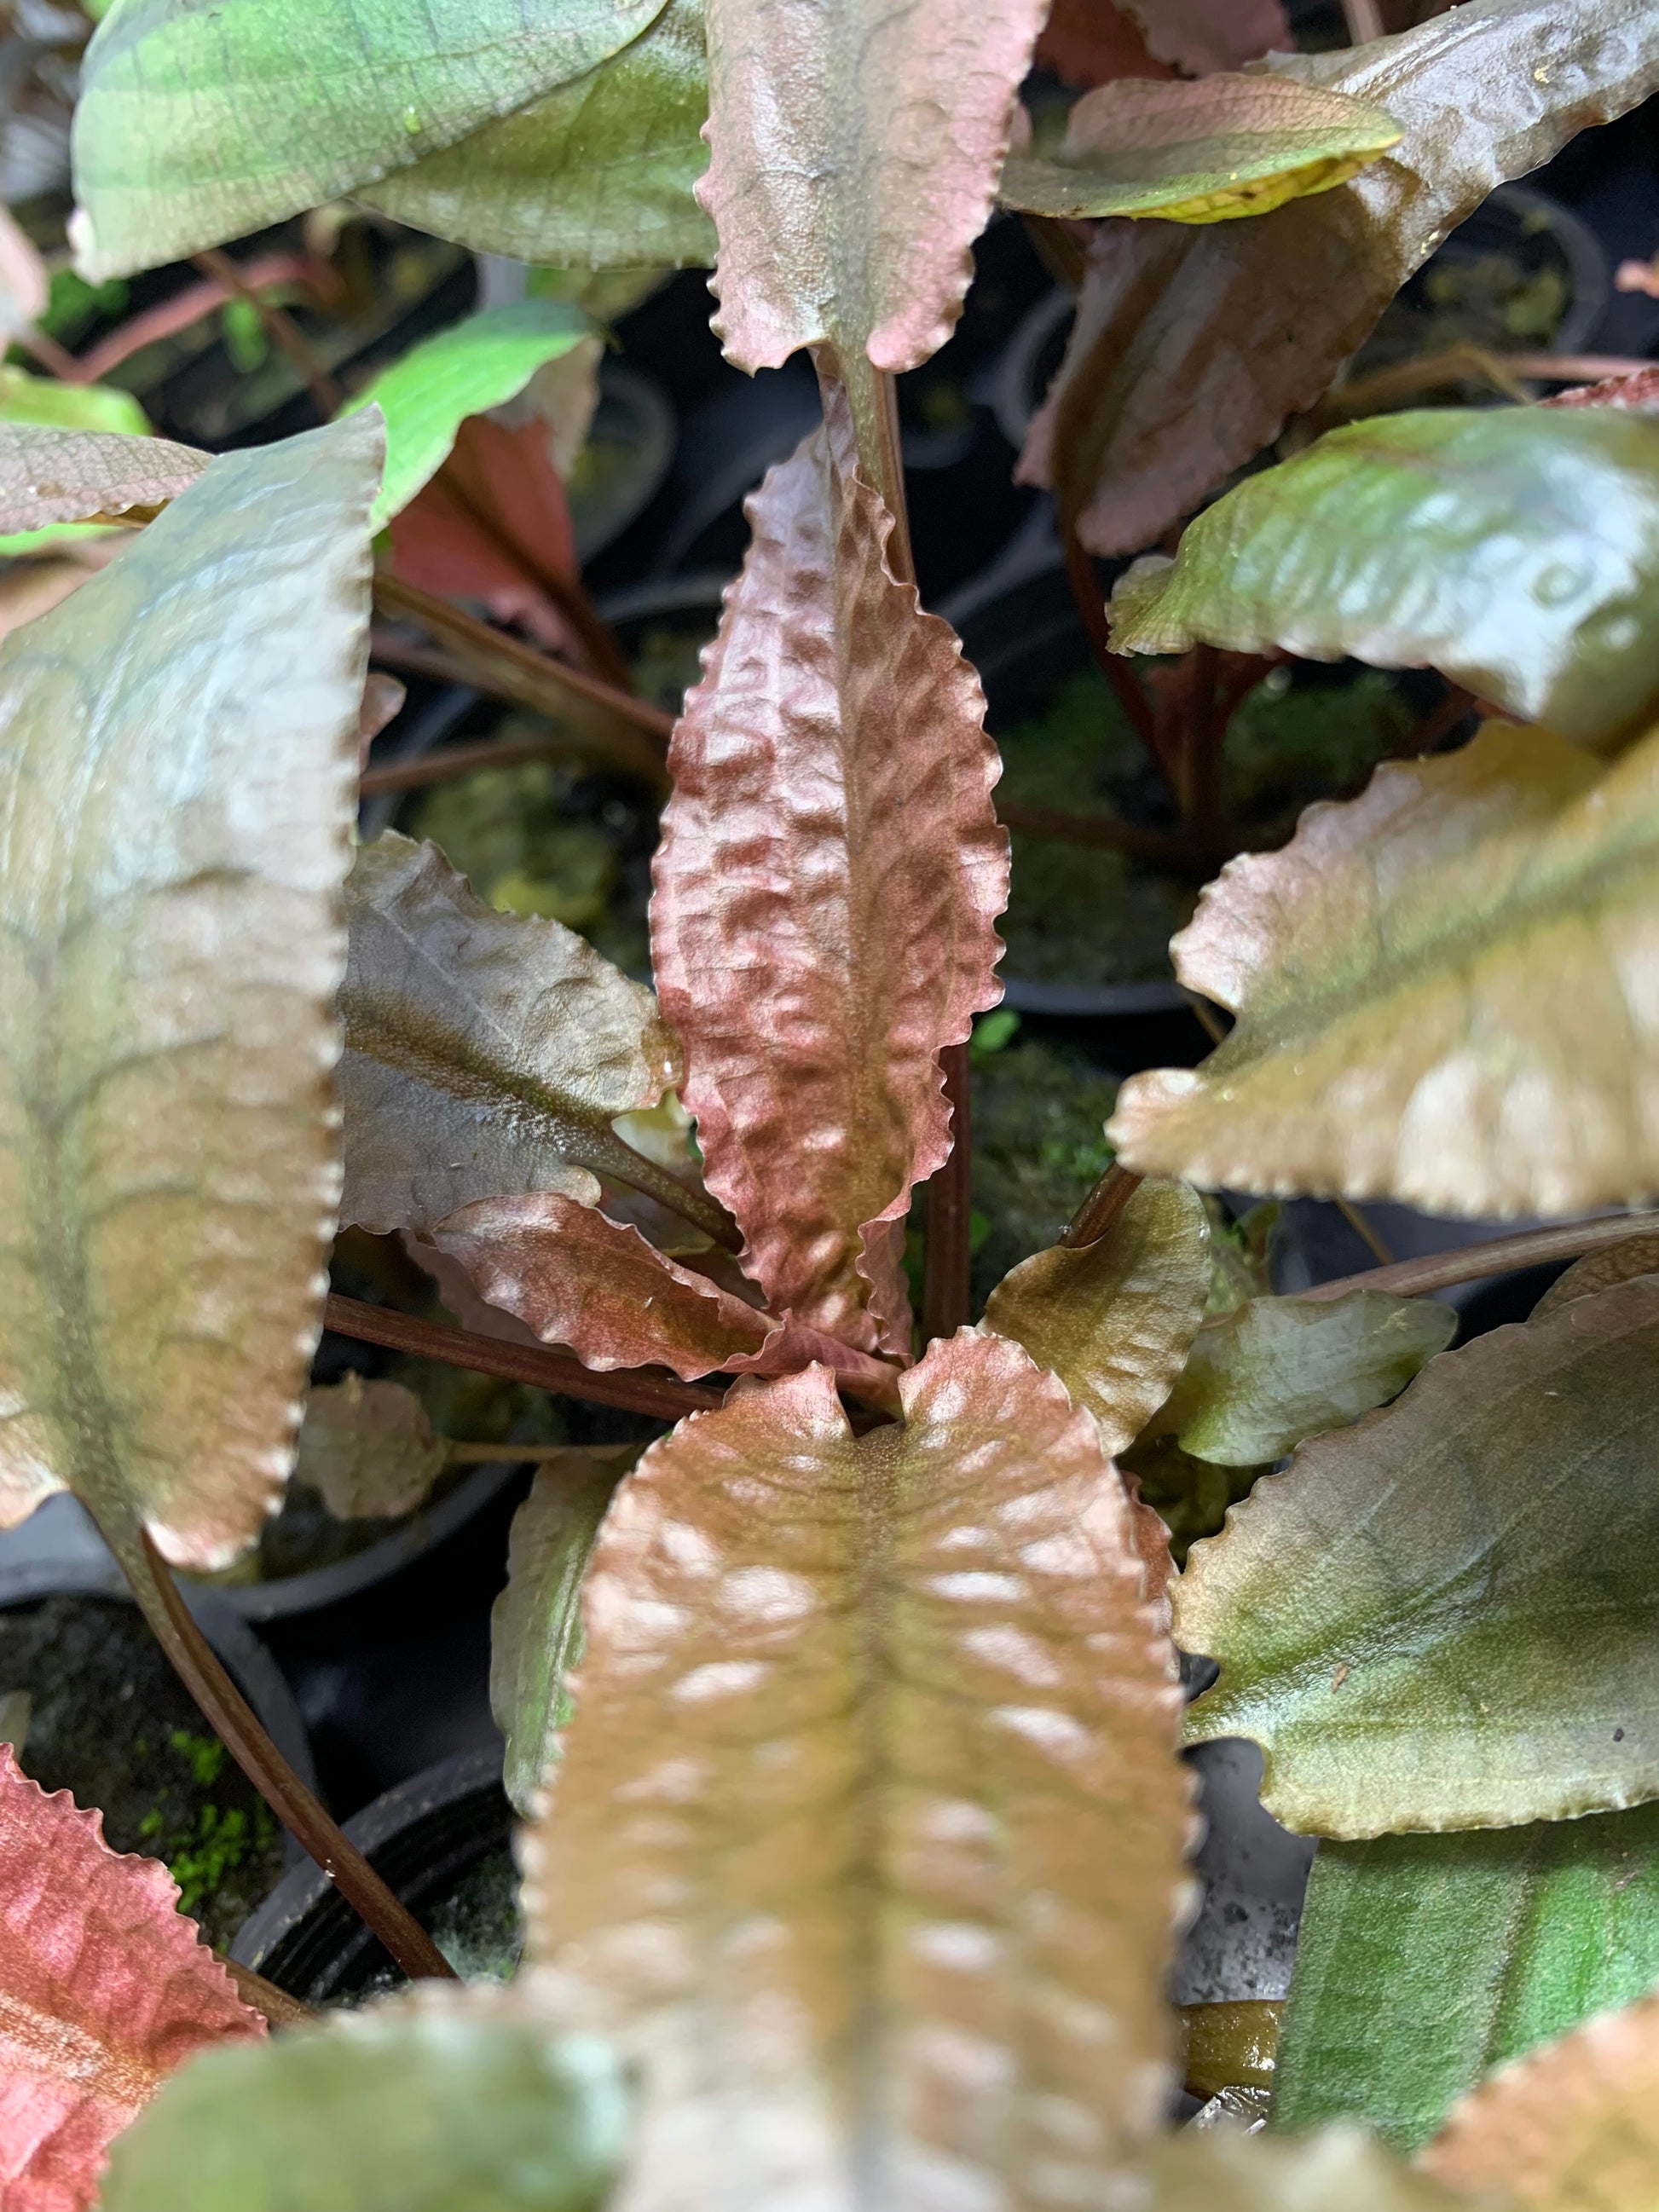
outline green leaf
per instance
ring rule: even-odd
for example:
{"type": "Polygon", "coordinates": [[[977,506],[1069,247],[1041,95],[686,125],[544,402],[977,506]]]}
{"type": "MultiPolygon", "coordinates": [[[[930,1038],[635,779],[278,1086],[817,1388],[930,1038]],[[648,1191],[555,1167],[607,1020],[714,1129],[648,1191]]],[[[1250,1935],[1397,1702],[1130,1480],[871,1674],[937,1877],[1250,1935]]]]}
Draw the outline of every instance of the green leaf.
{"type": "Polygon", "coordinates": [[[1659,1793],[1659,1739],[1650,1717],[1659,1698],[1659,1280],[1649,1276],[1573,1303],[1547,1319],[1498,1330],[1431,1363],[1391,1409],[1302,1446],[1287,1473],[1260,1481],[1218,1539],[1195,1545],[1174,1595],[1176,1640],[1220,1662],[1219,1681],[1188,1710],[1188,1741],[1248,1735],[1267,1753],[1262,1803],[1287,1827],[1353,1839],[1395,1831],[1503,1826],[1630,1807],[1659,1793]]]}
{"type": "Polygon", "coordinates": [[[1360,2118],[1402,2151],[1415,2151],[1433,2135],[1455,2101],[1494,2067],[1566,2032],[1601,2010],[1634,2002],[1659,1981],[1659,1805],[1509,1830],[1322,1844],[1308,1890],[1274,2080],[1274,2125],[1298,2131],[1336,2118],[1360,2118]]]}
{"type": "Polygon", "coordinates": [[[150,426],[142,407],[130,393],[98,384],[70,385],[50,378],[36,376],[14,365],[0,363],[0,422],[94,432],[148,435],[150,426]]]}
{"type": "Polygon", "coordinates": [[[67,1488],[131,1539],[140,1516],[175,1563],[219,1568],[252,1541],[281,1494],[319,1308],[339,1173],[329,1072],[338,1048],[336,1001],[345,960],[339,905],[353,815],[368,606],[368,511],[380,479],[383,438],[374,416],[216,461],[105,570],[0,646],[0,807],[8,856],[0,898],[0,1202],[9,1226],[0,1267],[0,1522],[15,1523],[50,1492],[67,1488]]]}
{"type": "Polygon", "coordinates": [[[515,398],[541,366],[566,354],[592,331],[590,320],[580,309],[556,301],[529,300],[474,314],[413,348],[378,376],[342,410],[348,415],[378,404],[385,417],[387,455],[384,483],[374,511],[373,526],[377,531],[404,508],[447,459],[462,421],[515,398]]]}
{"type": "Polygon", "coordinates": [[[586,2212],[602,2202],[625,2136],[625,2091],[601,2049],[592,2043],[551,2040],[521,1995],[428,1985],[404,1997],[332,2016],[325,2028],[288,2033],[268,2042],[212,2051],[183,2068],[114,2144],[99,2212],[586,2212]]]}
{"type": "Polygon", "coordinates": [[[574,1711],[566,1680],[580,1652],[580,1595],[583,1579],[611,1496],[643,1446],[629,1444],[586,1449],[573,1447],[544,1462],[512,1524],[507,1583],[491,1611],[491,1711],[506,1740],[503,1784],[515,1808],[527,1819],[542,1810],[542,1794],[557,1751],[557,1735],[574,1711]]]}
{"type": "Polygon", "coordinates": [[[1385,666],[1431,665],[1495,704],[1592,744],[1627,733],[1659,700],[1659,421],[1620,410],[1447,409],[1385,416],[1335,429],[1291,460],[1249,478],[1188,526],[1175,559],[1137,562],[1112,595],[1113,648],[1121,653],[1179,653],[1199,641],[1256,653],[1277,649],[1321,660],[1352,656],[1385,666]]]}
{"type": "Polygon", "coordinates": [[[709,108],[702,0],[672,0],[647,31],[599,67],[445,151],[428,156],[356,196],[398,220],[479,249],[574,270],[708,264],[715,252],[714,227],[693,195],[709,156],[701,132],[709,108]]]}
{"type": "Polygon", "coordinates": [[[1401,140],[1401,129],[1385,112],[1338,92],[1267,76],[1220,72],[1196,82],[1121,78],[1086,94],[1073,106],[1059,154],[1048,161],[1015,154],[1006,163],[999,196],[1005,205],[1060,218],[1129,216],[1202,224],[1266,213],[1290,200],[1334,188],[1401,140]]]}
{"type": "Polygon", "coordinates": [[[282,220],[321,202],[376,182],[464,139],[594,69],[655,21],[664,0],[565,0],[527,9],[517,0],[430,0],[416,9],[392,0],[118,0],[87,50],[74,127],[78,267],[92,281],[156,265],[282,220]]]}
{"type": "Polygon", "coordinates": [[[1455,1310],[1430,1300],[1399,1298],[1384,1292],[1357,1291],[1339,1300],[1316,1302],[1291,1297],[1261,1297],[1204,1322],[1182,1376],[1152,1425],[1157,1433],[1174,1433],[1184,1451],[1216,1464],[1239,1468],[1273,1462],[1310,1436],[1348,1422],[1395,1396],[1432,1355],[1446,1349],[1457,1328],[1455,1310]]]}

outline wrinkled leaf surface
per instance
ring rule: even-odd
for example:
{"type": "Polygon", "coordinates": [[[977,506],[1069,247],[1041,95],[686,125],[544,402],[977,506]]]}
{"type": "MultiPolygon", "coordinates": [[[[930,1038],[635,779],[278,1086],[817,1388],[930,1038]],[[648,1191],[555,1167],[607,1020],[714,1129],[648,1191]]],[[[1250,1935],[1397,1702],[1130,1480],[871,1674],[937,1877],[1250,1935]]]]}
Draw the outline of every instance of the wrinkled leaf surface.
{"type": "Polygon", "coordinates": [[[1559,1277],[1533,1310],[1532,1318],[1540,1319],[1577,1299],[1643,1274],[1659,1273],[1659,1236],[1636,1235],[1583,1256],[1559,1277]]]}
{"type": "Polygon", "coordinates": [[[399,1516],[411,1513],[422,1503],[447,1464],[444,1441],[434,1435],[424,1407],[412,1391],[385,1378],[367,1381],[353,1370],[337,1384],[314,1387],[308,1394],[297,1443],[295,1478],[319,1492],[328,1511],[338,1519],[399,1516]]]}
{"type": "Polygon", "coordinates": [[[13,422],[0,424],[0,533],[12,534],[58,523],[81,523],[100,516],[147,518],[191,484],[207,465],[209,456],[157,439],[13,422]]]}

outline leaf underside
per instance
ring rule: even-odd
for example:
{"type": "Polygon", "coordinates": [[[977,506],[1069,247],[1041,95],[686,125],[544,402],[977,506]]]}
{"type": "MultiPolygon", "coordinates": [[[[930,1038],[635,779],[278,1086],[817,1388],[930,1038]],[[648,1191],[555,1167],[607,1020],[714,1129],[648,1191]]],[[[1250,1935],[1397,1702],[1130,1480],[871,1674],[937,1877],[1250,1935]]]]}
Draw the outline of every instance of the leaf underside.
{"type": "Polygon", "coordinates": [[[0,423],[0,535],[22,532],[58,523],[80,523],[99,517],[147,518],[192,483],[207,465],[209,456],[164,441],[109,432],[75,430],[18,422],[0,423]]]}
{"type": "Polygon", "coordinates": [[[447,1455],[443,1440],[435,1437],[424,1407],[412,1390],[385,1378],[366,1382],[353,1370],[336,1384],[314,1387],[308,1395],[297,1444],[295,1479],[318,1492],[328,1512],[338,1520],[403,1516],[416,1510],[445,1468],[447,1455]]]}

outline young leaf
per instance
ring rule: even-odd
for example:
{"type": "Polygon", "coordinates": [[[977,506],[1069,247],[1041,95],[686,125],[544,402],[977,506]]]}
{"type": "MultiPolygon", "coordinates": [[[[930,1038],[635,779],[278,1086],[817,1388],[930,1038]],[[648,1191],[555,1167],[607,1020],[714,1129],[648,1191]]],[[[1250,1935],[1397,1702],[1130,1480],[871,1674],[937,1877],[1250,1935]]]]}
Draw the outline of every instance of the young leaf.
{"type": "Polygon", "coordinates": [[[803,346],[830,346],[848,385],[867,473],[892,497],[872,459],[873,399],[869,368],[897,373],[919,367],[946,340],[971,277],[971,246],[988,218],[1009,140],[1016,90],[1027,72],[1048,0],[1003,0],[989,9],[973,0],[837,0],[801,9],[765,0],[707,0],[710,64],[709,167],[697,191],[719,233],[714,326],[732,361],[748,371],[780,365],[803,346]]]}
{"type": "Polygon", "coordinates": [[[1534,1309],[1531,1318],[1540,1320],[1565,1304],[1639,1275],[1659,1273],[1659,1236],[1637,1235],[1583,1257],[1555,1281],[1534,1309]]]}
{"type": "Polygon", "coordinates": [[[1651,413],[1659,410],[1659,367],[1613,377],[1556,394],[1546,405],[1567,409],[1589,407],[1624,409],[1651,413]]]}
{"type": "Polygon", "coordinates": [[[345,1186],[342,1218],[380,1234],[404,1227],[423,1232],[475,1198],[554,1189],[592,1205],[605,1174],[720,1225],[719,1210],[624,1145],[611,1129],[615,1116],[653,1105],[680,1074],[678,1049],[647,990],[628,980],[572,932],[550,920],[500,913],[479,902],[436,848],[389,833],[359,850],[345,890],[350,950],[341,1006],[346,1030],[340,1085],[344,1113],[345,1186]]]}
{"type": "Polygon", "coordinates": [[[0,1262],[0,1522],[15,1523],[51,1492],[69,1487],[106,1522],[143,1519],[167,1558],[194,1567],[222,1567],[251,1541],[281,1492],[319,1313],[338,1176],[329,1087],[344,946],[337,910],[354,806],[370,576],[367,516],[379,479],[383,441],[376,418],[364,418],[219,460],[76,598],[0,644],[0,717],[9,729],[0,797],[8,864],[0,878],[0,1188],[11,1231],[0,1262]]]}
{"type": "Polygon", "coordinates": [[[1222,2126],[1201,2132],[1188,2128],[1161,2142],[1150,2161],[1152,2212],[1471,2212],[1466,2199],[1453,2196],[1429,2178],[1406,2168],[1355,2128],[1331,2128],[1301,2142],[1288,2142],[1222,2126]]]}
{"type": "Polygon", "coordinates": [[[115,2146],[99,2212],[598,2212],[620,2154],[626,2128],[626,2092],[603,2052],[592,2045],[553,2041],[521,1991],[428,1984],[391,2000],[329,2015],[326,2026],[286,2033],[257,2048],[213,2051],[183,2069],[115,2146]]]}
{"type": "Polygon", "coordinates": [[[1230,863],[1173,947],[1182,982],[1238,1014],[1237,1026],[1199,1070],[1150,1072],[1124,1084],[1109,1133],[1127,1166],[1213,1187],[1394,1197],[1429,1211],[1496,1217],[1564,1214],[1645,1199],[1659,1184],[1659,1031],[1642,981],[1659,904],[1659,733],[1646,738],[1608,767],[1549,731],[1492,725],[1455,755],[1381,767],[1359,799],[1310,808],[1288,847],[1230,863]]]}
{"type": "Polygon", "coordinates": [[[1659,1805],[1631,1811],[1513,1829],[1434,1836],[1389,1836],[1359,1844],[1322,1844],[1316,1856],[1302,1917],[1291,1996],[1279,2038],[1273,2084],[1275,2125],[1298,2131],[1342,2116],[1362,2119],[1403,2152],[1425,2143],[1458,2099],[1495,2066],[1565,2032],[1601,2009],[1633,2002],[1659,1982],[1659,1805]]]}
{"type": "Polygon", "coordinates": [[[125,0],[100,27],[85,56],[74,128],[78,266],[91,282],[156,265],[255,230],[386,177],[459,142],[598,66],[659,15],[664,0],[574,0],[527,10],[514,0],[433,0],[413,14],[398,0],[360,0],[348,12],[328,0],[226,0],[207,10],[190,0],[125,0]]]}
{"type": "Polygon", "coordinates": [[[529,1955],[556,2018],[617,2039],[642,2075],[633,2164],[617,2191],[626,2212],[684,2205],[687,2172],[728,2212],[858,2203],[1024,2205],[1101,2203],[1161,2118],[1170,2030],[1162,1999],[1188,1827],[1187,1780],[1170,1749],[1179,1692],[1141,1589],[1123,1494],[1089,1421],[1017,1346],[964,1331],[900,1380],[906,1419],[854,1440],[824,1368],[748,1389],[652,1447],[616,1496],[587,1574],[583,1663],[551,1813],[525,1841],[529,1955]]]}
{"type": "Polygon", "coordinates": [[[53,525],[121,517],[144,521],[190,486],[207,465],[210,456],[154,438],[9,423],[0,424],[0,534],[9,535],[53,525]]]}
{"type": "Polygon", "coordinates": [[[663,1008],[688,1047],[684,1102],[696,1119],[708,1183],[746,1232],[745,1264],[775,1307],[860,1349],[908,1349],[908,1316],[891,1230],[950,1147],[939,1051],[968,1037],[973,1013],[997,1003],[995,917],[1006,902],[1007,845],[989,796],[1000,764],[983,727],[983,694],[951,629],[893,577],[884,552],[892,520],[851,465],[840,416],[771,472],[750,504],[753,543],[670,749],[673,792],[654,864],[652,948],[663,1008]]]}
{"type": "Polygon", "coordinates": [[[241,2003],[226,1972],[178,1909],[179,1889],[157,1861],[116,1854],[103,1841],[100,1812],[77,1809],[67,1790],[48,1796],[19,1771],[9,1743],[0,1745],[0,2198],[14,2212],[78,2212],[94,2203],[107,2147],[172,2071],[199,2048],[228,2038],[261,2039],[265,2024],[241,2003]]]}
{"type": "Polygon", "coordinates": [[[1176,1639],[1220,1662],[1220,1680],[1188,1711],[1188,1740],[1253,1736],[1267,1753],[1261,1802],[1287,1827],[1350,1838],[1395,1831],[1510,1826],[1630,1806],[1659,1793],[1659,1741],[1648,1718],[1659,1654],[1659,1607],[1650,1548],[1659,1531],[1652,1463],[1659,1390],[1659,1281],[1643,1277],[1524,1326],[1504,1328],[1431,1363],[1391,1409],[1302,1446],[1288,1472],[1260,1481],[1218,1539],[1195,1545],[1174,1595],[1176,1639]]]}
{"type": "Polygon", "coordinates": [[[146,437],[150,427],[143,409],[131,393],[103,385],[75,385],[38,376],[9,363],[0,365],[0,422],[82,432],[146,437]]]}
{"type": "Polygon", "coordinates": [[[565,489],[551,457],[548,426],[538,417],[511,428],[490,417],[473,416],[462,422],[445,465],[391,523],[393,565],[403,580],[437,596],[481,601],[495,623],[519,623],[547,650],[568,653],[580,643],[561,605],[580,567],[565,489]]]}
{"type": "Polygon", "coordinates": [[[576,269],[708,264],[715,255],[714,228],[693,194],[708,158],[701,131],[709,109],[702,0],[672,0],[646,29],[600,65],[443,152],[431,155],[356,195],[395,219],[471,246],[546,266],[576,269]]]}
{"type": "Polygon", "coordinates": [[[1650,1996],[1621,2011],[1605,2014],[1559,2041],[1504,2069],[1462,2102],[1420,2161],[1431,2174],[1461,2191],[1503,2192],[1504,2202],[1541,2212],[1647,2212],[1659,2190],[1659,1996],[1650,1996]]]}
{"type": "Polygon", "coordinates": [[[297,1443],[295,1478],[319,1492],[329,1512],[339,1519],[402,1516],[415,1511],[446,1467],[445,1443],[434,1436],[424,1407],[411,1390],[388,1380],[364,1380],[351,1371],[338,1384],[314,1387],[308,1394],[297,1443]]]}
{"type": "Polygon", "coordinates": [[[1361,1290],[1335,1301],[1312,1303],[1292,1297],[1261,1297],[1203,1322],[1185,1368],[1154,1425],[1157,1432],[1174,1434],[1184,1451],[1216,1464],[1243,1468],[1273,1462],[1312,1435],[1344,1425],[1395,1396],[1428,1360],[1448,1346],[1457,1329],[1457,1313],[1444,1304],[1361,1290]]]}
{"type": "Polygon", "coordinates": [[[1203,1316],[1209,1281],[1207,1223],[1202,1200],[1183,1183],[1148,1181],[1141,1184],[1103,1237],[1081,1249],[1052,1247],[1015,1267],[992,1293],[985,1310],[985,1328],[1019,1343],[1039,1365],[1054,1370],[1077,1402],[1095,1416],[1104,1451],[1115,1455],[1132,1442],[1164,1400],[1182,1368],[1203,1316]]]}
{"type": "Polygon", "coordinates": [[[1401,131],[1388,114],[1338,93],[1267,76],[1219,74],[1196,83],[1120,80],[1085,95],[1071,111],[1064,141],[1053,160],[1012,155],[1005,166],[1000,197],[1005,205],[1063,218],[1121,216],[1203,224],[1267,212],[1294,198],[1332,189],[1399,141],[1401,131]]]}
{"type": "Polygon", "coordinates": [[[529,1494],[514,1515],[510,1539],[507,1580],[491,1612],[490,1709],[505,1740],[503,1783],[514,1808],[527,1820],[545,1810],[544,1783],[558,1752],[558,1735],[573,1716],[568,1679],[580,1654],[580,1589],[599,1527],[617,1483],[640,1455],[641,1445],[628,1444],[585,1449],[572,1447],[538,1467],[529,1494]]]}
{"type": "Polygon", "coordinates": [[[387,453],[385,477],[372,519],[377,530],[404,507],[445,461],[463,420],[514,398],[539,368],[581,343],[592,326],[581,311],[561,301],[531,299],[474,314],[411,349],[376,377],[349,404],[348,413],[377,404],[385,416],[387,453]]]}
{"type": "Polygon", "coordinates": [[[1590,744],[1627,734],[1659,699],[1659,628],[1649,611],[1659,579],[1659,422],[1615,410],[1445,409],[1393,415],[1339,428],[1289,462],[1250,477],[1196,519],[1183,535],[1177,557],[1138,562],[1112,594],[1113,649],[1125,653],[1181,653],[1198,641],[1255,653],[1277,648],[1320,660],[1352,656],[1386,666],[1432,665],[1486,700],[1590,744]]]}
{"type": "Polygon", "coordinates": [[[1288,416],[1316,400],[1413,271],[1495,185],[1540,165],[1577,131],[1635,106],[1659,82],[1659,49],[1646,0],[1473,0],[1400,36],[1328,54],[1273,57],[1270,75],[1350,96],[1390,114],[1406,132],[1401,143],[1344,185],[1250,222],[1194,228],[1109,223],[1096,234],[1071,344],[1048,401],[1033,423],[1020,467],[1024,481],[1054,483],[1088,547],[1101,553],[1139,551],[1274,437],[1288,416]]]}

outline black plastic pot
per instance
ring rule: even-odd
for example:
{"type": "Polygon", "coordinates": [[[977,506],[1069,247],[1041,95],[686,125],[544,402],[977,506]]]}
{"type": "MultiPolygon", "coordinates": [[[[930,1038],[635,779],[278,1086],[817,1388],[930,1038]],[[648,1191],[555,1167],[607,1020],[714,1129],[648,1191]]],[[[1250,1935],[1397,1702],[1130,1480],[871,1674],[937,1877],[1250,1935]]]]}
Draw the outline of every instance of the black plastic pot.
{"type": "MultiPolygon", "coordinates": [[[[390,1790],[345,1824],[344,1832],[417,1917],[488,1856],[502,1850],[512,1835],[513,1814],[501,1782],[501,1754],[498,1749],[463,1753],[390,1790]]],[[[341,2002],[361,1994],[385,1972],[387,1961],[381,1947],[323,1873],[308,1862],[289,1875],[237,1935],[230,1955],[307,2003],[319,2006],[341,2002]]]]}

